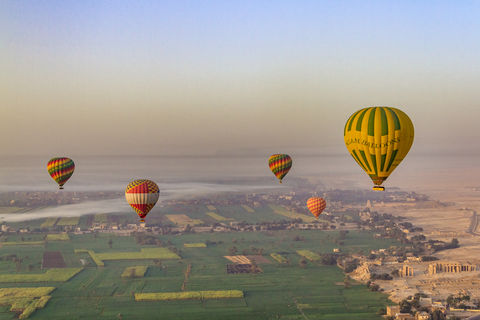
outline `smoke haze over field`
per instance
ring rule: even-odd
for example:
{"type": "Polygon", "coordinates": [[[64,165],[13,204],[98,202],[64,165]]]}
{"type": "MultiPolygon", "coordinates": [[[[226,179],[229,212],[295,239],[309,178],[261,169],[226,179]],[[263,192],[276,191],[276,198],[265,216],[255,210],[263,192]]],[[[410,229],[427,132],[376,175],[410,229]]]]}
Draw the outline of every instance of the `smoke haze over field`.
{"type": "MultiPolygon", "coordinates": [[[[56,207],[37,209],[20,214],[0,214],[0,221],[13,222],[25,221],[52,217],[56,218],[63,217],[71,217],[94,214],[103,214],[123,212],[133,213],[123,197],[122,198],[94,201],[89,201],[76,204],[66,205],[56,207]]],[[[156,207],[157,209],[161,204],[162,200],[173,199],[178,199],[205,195],[217,193],[232,192],[254,192],[265,191],[279,188],[279,185],[239,185],[217,184],[195,183],[175,183],[170,184],[159,184],[160,190],[160,197],[156,207]]]]}
{"type": "MultiPolygon", "coordinates": [[[[372,182],[348,154],[342,155],[308,157],[293,155],[293,166],[281,186],[269,170],[265,157],[253,157],[237,158],[233,157],[173,158],[149,157],[81,157],[76,160],[76,171],[71,179],[65,186],[66,191],[112,191],[123,192],[128,182],[137,178],[150,178],[158,184],[160,189],[160,199],[157,206],[161,205],[162,200],[212,194],[222,192],[267,192],[272,189],[290,191],[295,178],[307,178],[316,188],[327,189],[352,189],[359,188],[370,190],[372,182]]],[[[480,158],[470,156],[428,156],[408,155],[403,163],[394,171],[385,184],[386,188],[398,187],[404,190],[430,193],[446,186],[479,186],[480,172],[477,168],[480,158]]],[[[56,191],[58,187],[46,171],[46,159],[39,157],[14,157],[0,158],[0,192],[25,191],[56,191]]],[[[82,215],[121,212],[131,212],[123,197],[119,199],[90,202],[31,211],[23,214],[8,214],[0,215],[6,221],[21,221],[49,217],[78,216],[82,215]]]]}
{"type": "MultiPolygon", "coordinates": [[[[151,179],[159,185],[161,190],[199,188],[206,189],[219,187],[223,188],[227,185],[268,186],[280,186],[267,164],[268,155],[259,157],[96,157],[73,157],[76,165],[75,173],[65,186],[67,191],[116,191],[123,192],[130,181],[143,178],[151,179]]],[[[434,180],[446,184],[472,180],[480,175],[478,168],[480,157],[476,156],[446,153],[429,155],[416,154],[412,149],[405,159],[391,175],[387,181],[385,186],[418,189],[434,180]]],[[[319,156],[308,156],[291,153],[293,165],[285,180],[286,184],[281,186],[288,186],[289,179],[298,178],[317,179],[326,188],[369,188],[372,182],[345,149],[343,154],[319,156]]],[[[23,191],[56,191],[58,187],[48,174],[46,164],[49,158],[36,156],[18,156],[14,157],[0,157],[0,192],[23,191]]]]}

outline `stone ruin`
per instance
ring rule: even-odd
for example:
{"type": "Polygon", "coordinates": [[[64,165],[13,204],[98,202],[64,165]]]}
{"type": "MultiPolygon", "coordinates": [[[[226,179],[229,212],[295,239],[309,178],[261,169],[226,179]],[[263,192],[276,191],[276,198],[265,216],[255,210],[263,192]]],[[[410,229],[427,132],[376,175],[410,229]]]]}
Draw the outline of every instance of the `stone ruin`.
{"type": "Polygon", "coordinates": [[[449,273],[470,272],[477,271],[477,265],[466,263],[467,264],[455,262],[437,262],[435,263],[429,264],[428,269],[428,274],[431,275],[443,272],[444,273],[449,273]]]}

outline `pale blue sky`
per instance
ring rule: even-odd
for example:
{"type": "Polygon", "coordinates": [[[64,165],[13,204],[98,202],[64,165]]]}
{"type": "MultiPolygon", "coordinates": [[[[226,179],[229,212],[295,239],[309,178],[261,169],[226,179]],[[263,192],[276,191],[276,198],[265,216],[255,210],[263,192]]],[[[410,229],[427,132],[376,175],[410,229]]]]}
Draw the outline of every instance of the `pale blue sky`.
{"type": "Polygon", "coordinates": [[[475,1],[40,1],[0,1],[0,142],[3,152],[11,154],[163,154],[182,153],[223,154],[235,152],[312,152],[343,151],[343,125],[351,113],[365,106],[388,105],[400,108],[410,115],[415,125],[416,137],[413,150],[437,149],[447,144],[466,152],[480,139],[480,131],[476,129],[480,112],[480,2],[475,1]]]}

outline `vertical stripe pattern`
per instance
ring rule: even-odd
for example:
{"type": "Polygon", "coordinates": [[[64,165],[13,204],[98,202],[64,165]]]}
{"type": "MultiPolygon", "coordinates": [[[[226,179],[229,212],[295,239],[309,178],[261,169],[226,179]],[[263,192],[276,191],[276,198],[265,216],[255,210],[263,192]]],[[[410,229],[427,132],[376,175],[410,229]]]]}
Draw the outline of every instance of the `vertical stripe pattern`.
{"type": "Polygon", "coordinates": [[[75,165],[72,159],[65,157],[55,157],[50,160],[47,164],[47,170],[50,175],[58,184],[61,190],[63,186],[73,174],[75,167],[75,165]]]}
{"type": "Polygon", "coordinates": [[[290,156],[286,154],[275,154],[269,157],[268,164],[270,168],[270,169],[279,180],[281,184],[282,180],[289,171],[292,165],[292,160],[290,156]]]}
{"type": "Polygon", "coordinates": [[[159,190],[158,185],[154,182],[150,180],[142,179],[138,179],[140,180],[135,180],[128,184],[125,193],[126,200],[133,209],[139,216],[143,220],[149,212],[155,205],[158,200],[159,196],[159,190]]]}
{"type": "Polygon", "coordinates": [[[388,177],[405,157],[413,144],[414,134],[414,129],[413,124],[409,117],[402,111],[398,109],[389,107],[367,107],[356,112],[347,120],[344,131],[344,138],[347,149],[355,160],[360,166],[370,177],[375,185],[381,185],[388,177]]]}

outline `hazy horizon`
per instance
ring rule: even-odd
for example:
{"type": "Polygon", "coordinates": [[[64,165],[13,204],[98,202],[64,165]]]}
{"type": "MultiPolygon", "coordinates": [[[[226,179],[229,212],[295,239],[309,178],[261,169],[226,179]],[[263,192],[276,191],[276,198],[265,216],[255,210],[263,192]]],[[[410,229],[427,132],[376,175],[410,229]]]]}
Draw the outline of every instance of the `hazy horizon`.
{"type": "MultiPolygon", "coordinates": [[[[133,179],[146,178],[156,181],[162,191],[179,185],[182,190],[190,184],[201,186],[228,184],[229,185],[249,185],[253,187],[276,187],[289,188],[294,181],[299,178],[314,179],[319,187],[328,189],[333,188],[355,189],[360,188],[370,190],[372,183],[370,179],[349,154],[324,156],[317,156],[292,154],[293,165],[285,180],[283,185],[279,185],[277,180],[269,169],[266,156],[234,157],[192,157],[136,156],[84,156],[74,157],[76,165],[75,173],[66,185],[66,191],[96,191],[103,190],[123,192],[126,185],[133,179]]],[[[480,156],[460,155],[446,155],[440,158],[437,154],[427,155],[414,154],[407,156],[385,183],[387,190],[391,187],[398,187],[408,191],[427,192],[441,186],[477,186],[476,182],[480,177],[480,170],[476,170],[480,160],[480,156]]],[[[0,192],[19,191],[57,191],[57,185],[48,174],[45,166],[50,157],[40,156],[0,156],[0,192]]]]}

